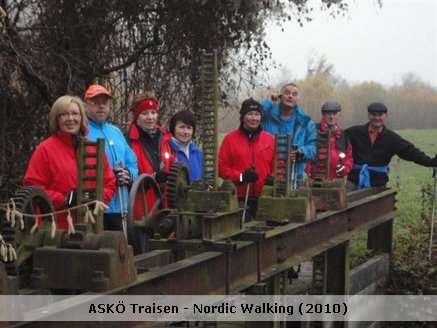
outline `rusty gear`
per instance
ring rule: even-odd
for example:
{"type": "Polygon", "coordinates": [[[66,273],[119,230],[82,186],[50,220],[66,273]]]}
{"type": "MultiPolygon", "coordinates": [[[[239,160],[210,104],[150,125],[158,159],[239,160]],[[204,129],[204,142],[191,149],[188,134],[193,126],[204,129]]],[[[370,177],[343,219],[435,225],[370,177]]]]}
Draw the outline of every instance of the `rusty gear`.
{"type": "Polygon", "coordinates": [[[181,210],[182,206],[183,206],[186,194],[191,182],[190,176],[188,168],[185,163],[181,162],[175,162],[171,167],[168,174],[167,187],[167,192],[166,194],[168,202],[169,208],[181,210]]]}

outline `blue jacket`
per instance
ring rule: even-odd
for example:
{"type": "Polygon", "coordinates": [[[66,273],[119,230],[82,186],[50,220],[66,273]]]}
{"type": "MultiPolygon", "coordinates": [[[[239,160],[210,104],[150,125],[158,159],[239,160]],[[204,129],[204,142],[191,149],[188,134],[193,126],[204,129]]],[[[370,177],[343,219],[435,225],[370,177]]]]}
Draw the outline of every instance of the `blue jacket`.
{"type": "MultiPolygon", "coordinates": [[[[105,151],[107,155],[110,166],[113,169],[115,165],[120,164],[129,170],[132,175],[132,182],[138,175],[138,169],[136,156],[127,143],[121,131],[115,126],[106,122],[98,123],[88,118],[89,127],[89,132],[87,136],[89,139],[95,141],[99,138],[105,138],[105,151]],[[113,145],[110,144],[112,140],[113,145]]],[[[118,191],[109,203],[109,207],[104,213],[121,213],[119,195],[118,191]]],[[[127,211],[128,201],[128,188],[122,188],[124,192],[124,201],[125,211],[127,211]]]]}
{"type": "Polygon", "coordinates": [[[189,145],[189,158],[187,158],[186,154],[182,151],[180,145],[179,146],[172,137],[169,141],[172,148],[176,154],[176,161],[183,162],[187,164],[189,170],[191,181],[196,181],[202,179],[203,169],[203,153],[197,145],[192,142],[189,145]]]}
{"type": "Polygon", "coordinates": [[[289,120],[282,119],[280,115],[280,102],[273,104],[266,98],[260,102],[263,107],[263,114],[261,126],[263,130],[274,135],[279,134],[283,135],[287,134],[291,134],[293,144],[297,145],[303,154],[303,160],[298,164],[297,172],[298,184],[302,179],[306,163],[311,162],[315,158],[317,149],[316,145],[317,139],[317,131],[314,123],[308,115],[303,110],[300,106],[296,105],[294,113],[289,120]]]}

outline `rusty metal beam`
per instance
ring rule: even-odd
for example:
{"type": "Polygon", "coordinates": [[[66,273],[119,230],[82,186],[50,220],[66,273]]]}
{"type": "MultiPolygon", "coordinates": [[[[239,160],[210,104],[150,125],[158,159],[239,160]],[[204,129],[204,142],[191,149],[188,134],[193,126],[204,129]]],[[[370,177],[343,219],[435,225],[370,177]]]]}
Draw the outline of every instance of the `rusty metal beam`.
{"type": "Polygon", "coordinates": [[[351,203],[346,209],[339,211],[322,213],[318,215],[316,220],[303,224],[290,224],[282,226],[273,227],[269,230],[260,232],[260,241],[253,241],[253,236],[248,237],[252,241],[237,240],[247,238],[247,233],[235,236],[233,240],[233,250],[225,254],[218,252],[203,253],[144,274],[139,276],[136,282],[128,286],[108,292],[108,294],[152,294],[156,293],[175,294],[209,294],[214,293],[237,292],[278,273],[297,263],[314,256],[327,249],[347,240],[358,232],[367,230],[371,227],[387,221],[393,218],[395,214],[394,209],[396,191],[388,190],[381,193],[371,195],[351,203]]]}
{"type": "MultiPolygon", "coordinates": [[[[351,238],[353,235],[392,220],[395,215],[395,190],[387,190],[377,194],[372,194],[365,190],[366,197],[360,200],[359,193],[354,195],[356,200],[350,203],[346,209],[340,211],[323,213],[318,215],[316,220],[303,224],[290,224],[282,226],[270,227],[249,225],[253,231],[242,233],[233,237],[231,248],[225,248],[226,252],[204,252],[180,261],[150,270],[137,276],[137,280],[132,284],[106,292],[110,295],[148,295],[165,294],[174,295],[215,294],[227,294],[237,293],[257,284],[266,279],[277,275],[293,265],[320,253],[351,238]]],[[[56,322],[44,322],[44,327],[55,327],[56,322]]],[[[26,322],[19,325],[35,327],[35,323],[26,322]]],[[[128,327],[136,324],[126,322],[128,327]]],[[[159,257],[160,251],[154,254],[159,257]]],[[[168,256],[163,251],[162,256],[168,256]]]]}

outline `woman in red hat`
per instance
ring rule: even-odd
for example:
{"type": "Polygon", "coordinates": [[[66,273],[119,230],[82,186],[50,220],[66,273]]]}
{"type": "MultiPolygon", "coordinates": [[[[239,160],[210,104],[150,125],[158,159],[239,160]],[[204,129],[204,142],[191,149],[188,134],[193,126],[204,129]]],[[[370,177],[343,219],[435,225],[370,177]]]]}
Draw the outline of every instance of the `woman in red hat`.
{"type": "MultiPolygon", "coordinates": [[[[135,96],[132,102],[131,107],[133,115],[133,120],[127,133],[127,140],[137,157],[139,174],[146,173],[152,175],[161,187],[161,191],[164,191],[168,172],[175,159],[170,146],[169,141],[172,135],[162,127],[157,124],[159,113],[158,101],[152,93],[142,93],[135,96]]],[[[144,213],[141,206],[141,202],[136,201],[135,219],[139,221],[144,213]]],[[[149,210],[156,200],[152,190],[147,193],[147,204],[149,210]]],[[[167,207],[167,201],[164,199],[164,206],[167,207]]]]}

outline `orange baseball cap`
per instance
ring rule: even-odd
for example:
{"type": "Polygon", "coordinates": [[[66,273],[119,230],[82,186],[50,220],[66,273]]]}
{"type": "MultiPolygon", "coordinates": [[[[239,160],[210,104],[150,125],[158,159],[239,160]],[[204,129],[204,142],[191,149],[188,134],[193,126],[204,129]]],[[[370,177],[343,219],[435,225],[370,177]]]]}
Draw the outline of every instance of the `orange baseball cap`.
{"type": "Polygon", "coordinates": [[[89,86],[85,94],[84,99],[89,99],[97,96],[101,94],[103,94],[108,96],[111,98],[112,98],[111,93],[104,87],[98,84],[94,84],[89,86]]]}

